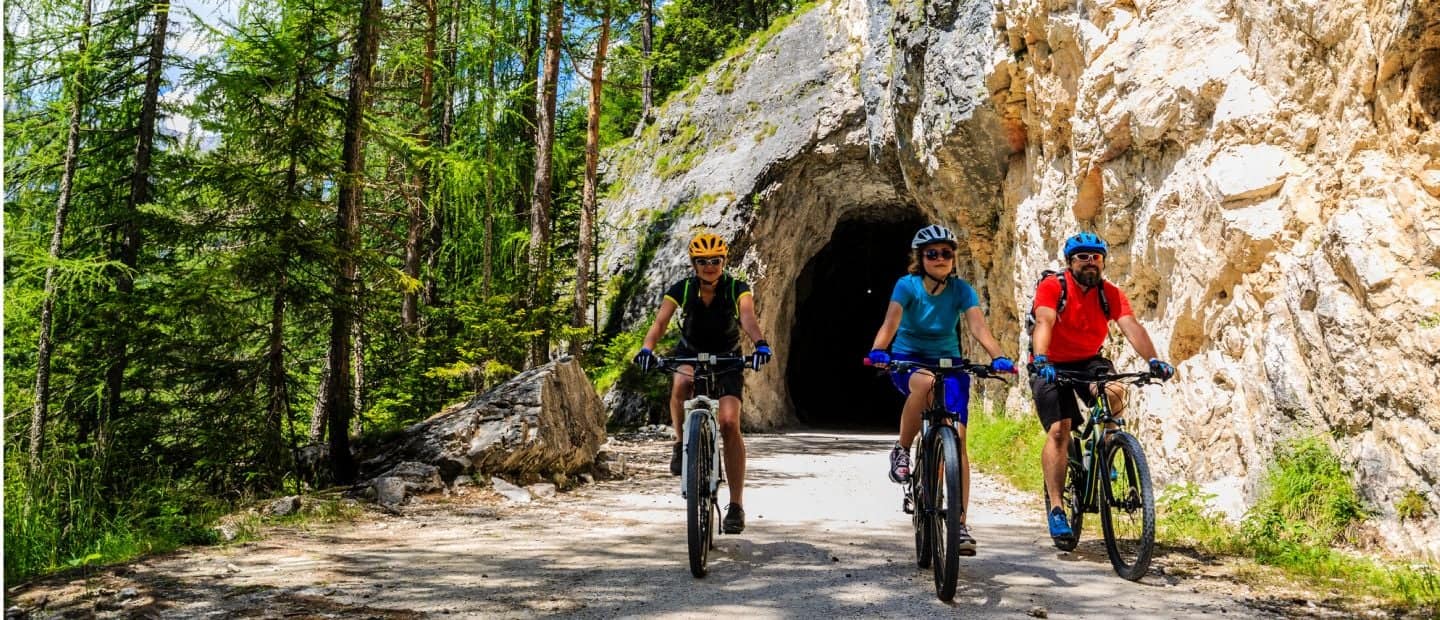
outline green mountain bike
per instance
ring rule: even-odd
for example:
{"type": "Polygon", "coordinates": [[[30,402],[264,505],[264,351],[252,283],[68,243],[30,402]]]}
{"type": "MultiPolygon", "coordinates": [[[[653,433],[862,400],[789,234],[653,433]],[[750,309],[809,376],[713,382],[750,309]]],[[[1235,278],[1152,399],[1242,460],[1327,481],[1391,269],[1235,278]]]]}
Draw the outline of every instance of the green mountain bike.
{"type": "MultiPolygon", "coordinates": [[[[1106,385],[1116,381],[1140,386],[1159,382],[1147,372],[1094,375],[1082,372],[1059,371],[1055,383],[1085,391],[1094,386],[1098,395],[1082,429],[1073,430],[1068,450],[1068,464],[1065,482],[1061,492],[1062,507],[1074,533],[1073,538],[1055,541],[1058,548],[1068,551],[1073,550],[1078,543],[1085,514],[1100,513],[1106,551],[1116,573],[1127,580],[1137,581],[1146,573],[1154,552],[1155,518],[1154,494],[1148,465],[1138,439],[1124,430],[1125,420],[1111,414],[1106,395],[1106,385]]],[[[1048,490],[1045,494],[1047,514],[1051,508],[1048,490]]]]}

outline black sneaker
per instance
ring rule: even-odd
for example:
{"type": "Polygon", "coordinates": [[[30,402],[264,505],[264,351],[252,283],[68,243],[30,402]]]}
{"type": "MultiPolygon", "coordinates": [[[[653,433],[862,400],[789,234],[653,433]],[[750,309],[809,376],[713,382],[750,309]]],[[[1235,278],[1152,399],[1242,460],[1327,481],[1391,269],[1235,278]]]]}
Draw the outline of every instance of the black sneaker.
{"type": "Polygon", "coordinates": [[[974,556],[976,553],[976,541],[970,534],[966,525],[962,524],[957,528],[958,540],[957,548],[960,556],[974,556]]]}
{"type": "Polygon", "coordinates": [[[890,457],[889,477],[892,482],[897,483],[903,483],[909,480],[910,472],[910,457],[908,451],[897,442],[893,448],[890,457]]]}
{"type": "Polygon", "coordinates": [[[727,506],[725,515],[723,519],[722,530],[724,534],[739,534],[743,532],[745,528],[745,514],[743,508],[737,504],[732,503],[727,506]]]}
{"type": "Polygon", "coordinates": [[[674,442],[672,450],[672,457],[669,465],[670,473],[674,476],[680,476],[682,472],[683,442],[674,442]]]}

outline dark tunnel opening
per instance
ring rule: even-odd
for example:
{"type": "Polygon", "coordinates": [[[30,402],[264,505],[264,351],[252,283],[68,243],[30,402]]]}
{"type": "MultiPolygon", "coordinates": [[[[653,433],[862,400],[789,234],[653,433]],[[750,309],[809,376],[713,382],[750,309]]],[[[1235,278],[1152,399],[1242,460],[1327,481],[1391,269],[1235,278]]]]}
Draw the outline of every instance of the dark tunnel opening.
{"type": "Polygon", "coordinates": [[[887,220],[855,219],[840,222],[826,245],[804,266],[796,283],[796,307],[786,376],[797,418],[808,426],[857,430],[896,430],[903,398],[891,385],[887,375],[861,364],[883,319],[896,278],[905,272],[910,239],[926,222],[914,210],[907,210],[896,219],[892,210],[887,220]]]}

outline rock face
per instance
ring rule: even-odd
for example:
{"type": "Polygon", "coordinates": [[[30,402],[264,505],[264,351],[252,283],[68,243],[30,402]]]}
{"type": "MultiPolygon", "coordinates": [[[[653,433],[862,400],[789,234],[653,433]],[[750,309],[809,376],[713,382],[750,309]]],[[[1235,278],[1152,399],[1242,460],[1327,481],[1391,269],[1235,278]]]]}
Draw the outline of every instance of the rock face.
{"type": "MultiPolygon", "coordinates": [[[[1374,0],[1337,2],[1081,0],[910,1],[831,0],[714,67],[692,90],[674,95],[639,141],[611,156],[603,218],[616,232],[600,259],[610,285],[609,330],[632,329],[648,320],[663,287],[688,272],[683,244],[701,228],[732,239],[732,267],[753,281],[762,326],[778,359],[747,383],[744,424],[768,429],[796,421],[796,377],[825,368],[787,369],[813,262],[849,222],[873,225],[918,219],[951,225],[963,239],[959,272],[980,291],[990,324],[1009,352],[1028,347],[1020,326],[1039,270],[1060,264],[1059,244],[1078,229],[1096,231],[1112,244],[1106,275],[1126,291],[1163,355],[1179,369],[1178,381],[1137,394],[1135,424],[1161,483],[1192,480],[1219,494],[1220,505],[1240,510],[1253,498],[1276,444],[1307,433],[1331,435],[1395,548],[1440,553],[1440,373],[1440,26],[1440,4],[1374,0]],[[1428,496],[1429,515],[1400,524],[1394,506],[1409,491],[1428,496]]],[[[1034,411],[1026,390],[986,395],[1004,401],[1015,416],[1034,411]]],[[[1105,351],[1124,369],[1142,363],[1117,334],[1105,351]]],[[[904,253],[899,243],[872,251],[904,253]]]]}
{"type": "Polygon", "coordinates": [[[383,452],[363,456],[362,477],[385,481],[376,484],[377,494],[387,490],[436,490],[441,479],[448,484],[457,477],[475,472],[518,474],[573,474],[591,464],[605,439],[604,415],[597,395],[575,359],[567,357],[526,372],[464,404],[453,406],[404,430],[400,438],[387,441],[383,452]]]}

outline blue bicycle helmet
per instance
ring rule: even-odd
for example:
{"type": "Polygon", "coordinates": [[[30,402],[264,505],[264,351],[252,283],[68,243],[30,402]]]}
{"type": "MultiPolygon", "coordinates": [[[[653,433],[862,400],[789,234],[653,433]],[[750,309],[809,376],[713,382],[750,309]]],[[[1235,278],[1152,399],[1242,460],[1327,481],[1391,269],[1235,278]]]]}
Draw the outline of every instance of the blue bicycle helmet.
{"type": "Polygon", "coordinates": [[[1106,242],[1093,233],[1087,232],[1081,232],[1067,239],[1064,246],[1064,256],[1067,261],[1075,254],[1081,252],[1097,252],[1103,256],[1108,256],[1108,246],[1106,242]]]}

